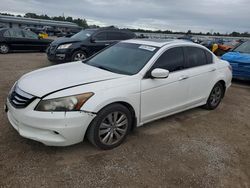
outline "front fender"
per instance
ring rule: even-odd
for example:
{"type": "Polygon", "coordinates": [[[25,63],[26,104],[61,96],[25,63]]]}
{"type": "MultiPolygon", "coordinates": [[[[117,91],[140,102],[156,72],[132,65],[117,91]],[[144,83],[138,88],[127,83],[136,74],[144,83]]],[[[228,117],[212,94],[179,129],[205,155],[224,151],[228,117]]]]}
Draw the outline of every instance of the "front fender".
{"type": "Polygon", "coordinates": [[[126,103],[132,107],[138,120],[139,120],[140,116],[139,111],[140,113],[140,94],[139,85],[135,84],[131,85],[129,86],[131,87],[117,87],[115,90],[114,88],[100,91],[95,93],[93,97],[92,97],[83,105],[81,110],[90,112],[94,113],[98,113],[100,110],[109,105],[113,103],[126,103]]]}

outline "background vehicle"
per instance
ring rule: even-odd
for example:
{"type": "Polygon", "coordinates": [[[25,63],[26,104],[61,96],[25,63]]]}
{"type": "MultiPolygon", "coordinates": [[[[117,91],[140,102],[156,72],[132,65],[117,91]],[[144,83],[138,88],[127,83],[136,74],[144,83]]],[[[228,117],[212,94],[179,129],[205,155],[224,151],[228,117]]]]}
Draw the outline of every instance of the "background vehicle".
{"type": "Polygon", "coordinates": [[[42,39],[44,39],[48,38],[48,34],[43,32],[41,33],[39,33],[38,37],[42,39]]]}
{"type": "Polygon", "coordinates": [[[222,56],[224,54],[228,52],[234,48],[238,45],[239,45],[240,42],[236,40],[231,40],[227,41],[223,39],[207,39],[209,40],[205,40],[202,42],[200,44],[206,47],[210,50],[216,55],[218,56],[222,56]]]}
{"type": "Polygon", "coordinates": [[[24,50],[41,51],[45,51],[48,46],[52,41],[53,40],[46,39],[42,39],[37,35],[31,31],[21,29],[3,28],[5,29],[0,29],[0,53],[5,54],[13,50],[24,50]]]}
{"type": "Polygon", "coordinates": [[[43,32],[44,32],[43,28],[31,27],[25,27],[22,29],[29,31],[31,31],[38,35],[43,32]]]}
{"type": "Polygon", "coordinates": [[[228,52],[238,45],[239,45],[239,42],[235,40],[231,41],[224,42],[221,44],[217,44],[217,48],[213,51],[215,55],[220,56],[221,56],[228,52]]]}
{"type": "MultiPolygon", "coordinates": [[[[213,51],[216,51],[214,50],[213,50],[213,46],[214,44],[219,45],[220,45],[224,43],[223,39],[208,39],[203,41],[200,43],[200,44],[204,46],[210,50],[213,51]]],[[[218,46],[217,47],[218,49],[218,46]]]]}
{"type": "Polygon", "coordinates": [[[232,51],[225,54],[221,57],[223,60],[227,60],[230,64],[232,66],[233,72],[233,78],[241,79],[245,79],[250,80],[250,41],[247,41],[234,48],[232,51]]]}
{"type": "Polygon", "coordinates": [[[176,38],[178,39],[185,40],[193,42],[193,36],[192,36],[188,34],[187,35],[183,35],[183,36],[176,38]]]}
{"type": "Polygon", "coordinates": [[[231,82],[232,75],[229,63],[219,59],[203,46],[180,40],[170,41],[129,40],[120,42],[85,60],[41,69],[28,74],[18,80],[11,90],[7,102],[7,113],[9,120],[13,126],[22,136],[39,141],[47,145],[62,146],[71,145],[82,141],[85,136],[96,146],[105,149],[111,149],[121,144],[134,126],[140,126],[151,121],[198,106],[203,106],[207,109],[212,110],[218,106],[231,82]]]}
{"type": "Polygon", "coordinates": [[[66,62],[73,61],[82,60],[87,58],[108,46],[115,43],[119,41],[128,39],[135,38],[135,34],[127,30],[122,30],[111,27],[106,28],[94,29],[89,29],[83,30],[69,38],[60,38],[53,41],[47,51],[47,55],[49,60],[53,62],[66,62]]]}

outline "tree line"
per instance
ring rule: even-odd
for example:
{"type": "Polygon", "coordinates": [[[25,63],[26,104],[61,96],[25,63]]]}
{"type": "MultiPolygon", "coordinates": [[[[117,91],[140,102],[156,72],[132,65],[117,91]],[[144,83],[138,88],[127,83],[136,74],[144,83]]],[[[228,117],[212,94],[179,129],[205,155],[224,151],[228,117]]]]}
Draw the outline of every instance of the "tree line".
{"type": "MultiPolygon", "coordinates": [[[[84,19],[79,18],[75,19],[74,18],[69,16],[70,17],[59,16],[51,17],[45,14],[39,15],[38,15],[34,13],[26,13],[24,16],[18,15],[16,17],[32,18],[39,19],[51,20],[58,21],[66,21],[70,22],[75,23],[79,26],[83,28],[84,28],[84,29],[89,27],[86,20],[84,19]]],[[[0,13],[2,15],[11,16],[16,16],[14,15],[6,13],[0,13]]]]}
{"type": "Polygon", "coordinates": [[[191,35],[198,35],[215,36],[223,36],[240,37],[250,37],[250,33],[248,32],[244,32],[242,33],[234,31],[231,33],[223,33],[215,32],[211,33],[209,32],[205,33],[201,32],[193,32],[190,30],[189,30],[186,32],[176,32],[169,30],[159,30],[155,31],[151,30],[137,29],[129,29],[134,32],[145,33],[152,33],[169,34],[174,34],[191,35]]]}
{"type": "MultiPolygon", "coordinates": [[[[250,33],[248,32],[244,32],[242,33],[234,31],[231,33],[223,33],[215,32],[211,33],[209,32],[205,33],[201,32],[193,32],[190,30],[189,30],[186,32],[176,32],[169,30],[157,30],[157,31],[141,29],[134,29],[126,28],[134,32],[147,33],[153,33],[172,34],[180,34],[195,35],[199,35],[218,36],[223,36],[242,37],[250,37],[250,33]]],[[[69,17],[59,16],[51,17],[45,14],[38,15],[35,13],[26,13],[24,16],[18,15],[16,17],[34,18],[39,19],[51,20],[60,21],[66,21],[70,22],[75,23],[79,26],[85,29],[88,28],[97,28],[100,26],[94,25],[88,25],[86,19],[76,18],[76,19],[72,17],[68,16],[69,17]]],[[[16,16],[14,15],[6,13],[0,13],[2,15],[11,16],[16,16]]]]}

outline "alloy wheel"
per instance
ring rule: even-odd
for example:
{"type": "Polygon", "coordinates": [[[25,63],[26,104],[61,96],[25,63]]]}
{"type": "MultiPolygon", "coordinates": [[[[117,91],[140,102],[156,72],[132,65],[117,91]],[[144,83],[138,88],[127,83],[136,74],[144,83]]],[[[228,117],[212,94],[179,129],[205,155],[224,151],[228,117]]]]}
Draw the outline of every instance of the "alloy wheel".
{"type": "Polygon", "coordinates": [[[99,128],[99,138],[101,142],[102,143],[106,145],[113,145],[119,142],[126,134],[128,127],[128,119],[125,113],[116,111],[109,114],[104,118],[99,128]]]}
{"type": "Polygon", "coordinates": [[[7,45],[3,44],[1,44],[0,47],[0,52],[4,54],[8,53],[9,49],[7,45]]]}
{"type": "Polygon", "coordinates": [[[210,104],[213,106],[217,106],[221,99],[222,95],[222,91],[220,86],[219,85],[215,87],[214,88],[210,96],[210,97],[209,101],[210,99],[210,104]]]}
{"type": "Polygon", "coordinates": [[[84,53],[78,52],[80,53],[77,53],[74,57],[74,61],[78,61],[86,59],[86,57],[84,53]]]}

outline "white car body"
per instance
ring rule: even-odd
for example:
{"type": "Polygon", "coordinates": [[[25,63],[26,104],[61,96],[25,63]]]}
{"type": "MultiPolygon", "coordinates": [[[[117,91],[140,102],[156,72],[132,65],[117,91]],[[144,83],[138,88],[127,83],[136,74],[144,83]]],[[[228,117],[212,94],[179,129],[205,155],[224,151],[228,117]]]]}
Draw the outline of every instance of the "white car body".
{"type": "Polygon", "coordinates": [[[199,45],[189,42],[182,41],[160,42],[141,40],[129,40],[124,42],[158,47],[160,48],[142,69],[136,74],[131,76],[114,73],[91,66],[80,62],[76,62],[40,69],[27,74],[20,78],[17,82],[17,86],[20,94],[23,92],[37,97],[25,108],[17,109],[11,103],[7,98],[8,118],[13,127],[18,131],[21,136],[38,141],[51,146],[65,146],[75,144],[83,140],[88,127],[98,112],[106,106],[113,103],[121,103],[131,107],[135,113],[136,119],[136,126],[140,126],[151,121],[192,108],[200,106],[205,104],[214,85],[219,81],[223,81],[226,90],[231,84],[232,74],[229,68],[228,62],[219,59],[213,55],[213,63],[206,65],[182,70],[170,73],[167,79],[142,79],[150,68],[162,53],[171,48],[179,46],[195,46],[207,50],[207,49],[199,45]],[[82,106],[80,111],[64,112],[42,112],[34,110],[41,99],[52,99],[67,96],[75,95],[92,91],[95,94],[82,106]]]}

